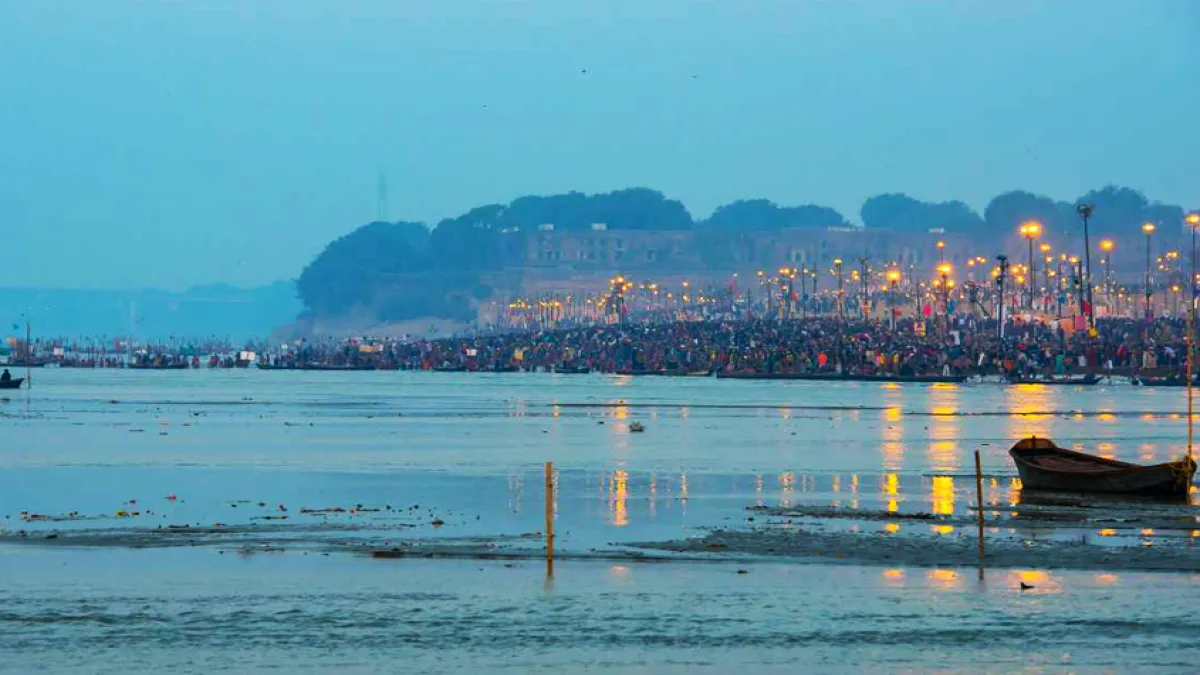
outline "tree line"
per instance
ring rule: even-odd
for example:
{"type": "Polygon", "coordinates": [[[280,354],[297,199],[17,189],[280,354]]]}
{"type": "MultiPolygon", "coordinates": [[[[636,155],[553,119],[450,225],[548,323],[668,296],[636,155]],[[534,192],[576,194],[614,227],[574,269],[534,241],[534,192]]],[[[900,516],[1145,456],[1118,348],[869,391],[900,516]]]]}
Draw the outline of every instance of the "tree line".
{"type": "MultiPolygon", "coordinates": [[[[333,317],[356,313],[381,322],[427,317],[468,320],[475,315],[475,304],[493,294],[482,279],[522,257],[525,237],[511,235],[553,224],[555,231],[584,231],[601,222],[607,230],[692,231],[704,264],[714,270],[731,261],[733,251],[755,233],[792,228],[852,227],[847,218],[834,208],[813,204],[783,207],[768,199],[739,200],[719,207],[708,217],[697,221],[681,202],[649,188],[631,188],[593,195],[576,192],[547,196],[522,196],[509,203],[478,206],[457,217],[444,219],[432,228],[420,222],[371,222],[330,243],[301,273],[297,281],[298,296],[311,314],[333,317]]],[[[1130,237],[1144,221],[1157,224],[1162,237],[1175,238],[1182,232],[1183,207],[1151,201],[1136,189],[1112,185],[1090,191],[1072,202],[1020,190],[1009,191],[992,198],[980,214],[961,201],[927,202],[899,193],[875,195],[865,200],[858,215],[864,228],[917,232],[936,230],[977,236],[981,242],[1002,245],[1016,235],[1017,224],[1031,219],[1041,222],[1047,237],[1076,237],[1082,229],[1076,207],[1084,202],[1095,206],[1089,232],[1095,237],[1130,237]]]]}

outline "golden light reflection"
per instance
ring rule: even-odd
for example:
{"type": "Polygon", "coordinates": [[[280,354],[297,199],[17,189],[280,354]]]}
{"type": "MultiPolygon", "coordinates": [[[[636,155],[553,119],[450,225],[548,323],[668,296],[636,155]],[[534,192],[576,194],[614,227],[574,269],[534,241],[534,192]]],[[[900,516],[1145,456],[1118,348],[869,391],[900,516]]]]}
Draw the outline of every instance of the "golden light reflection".
{"type": "Polygon", "coordinates": [[[1097,573],[1094,577],[1094,581],[1099,584],[1113,584],[1119,582],[1119,577],[1117,574],[1109,573],[1097,573]]]}
{"type": "Polygon", "coordinates": [[[956,571],[947,569],[931,569],[926,572],[926,578],[931,587],[942,589],[951,589],[960,587],[962,584],[962,580],[960,576],[956,571]]]}
{"type": "Polygon", "coordinates": [[[900,525],[897,523],[887,523],[884,528],[885,531],[889,533],[897,533],[900,529],[900,525]]]}
{"type": "Polygon", "coordinates": [[[1099,536],[1106,537],[1111,537],[1117,535],[1117,530],[1110,528],[1104,528],[1098,531],[1099,536]]]}
{"type": "Polygon", "coordinates": [[[623,527],[629,524],[627,508],[628,490],[628,472],[620,469],[613,472],[610,490],[610,510],[613,524],[618,527],[623,527]]]}
{"type": "Polygon", "coordinates": [[[619,405],[614,408],[614,416],[619,420],[623,420],[628,418],[629,412],[629,408],[624,405],[619,405]]]}
{"type": "Polygon", "coordinates": [[[1140,535],[1146,537],[1150,537],[1155,535],[1155,530],[1152,528],[1144,528],[1140,531],[1140,535]]]}
{"type": "Polygon", "coordinates": [[[1157,458],[1157,447],[1153,444],[1139,444],[1139,460],[1144,463],[1154,463],[1157,458]]]}
{"type": "Polygon", "coordinates": [[[956,471],[959,466],[957,448],[957,441],[961,437],[960,418],[955,414],[958,408],[958,400],[960,393],[957,387],[938,388],[931,391],[931,410],[933,414],[930,423],[930,437],[932,441],[929,448],[929,457],[931,468],[935,471],[956,471]]]}
{"type": "Polygon", "coordinates": [[[948,525],[942,524],[944,525],[932,525],[931,530],[935,533],[941,535],[946,535],[953,534],[954,530],[954,526],[948,525]]]}
{"type": "Polygon", "coordinates": [[[1016,506],[1020,504],[1020,498],[1022,486],[1021,479],[1014,477],[1009,480],[1008,497],[1009,506],[1016,506]]]}
{"type": "Polygon", "coordinates": [[[1047,592],[1054,593],[1061,592],[1061,585],[1057,579],[1052,576],[1049,572],[1042,570],[1013,570],[1010,578],[1013,586],[1017,586],[1023,584],[1030,586],[1040,592],[1047,592]]]}
{"type": "Polygon", "coordinates": [[[1100,457],[1107,459],[1115,459],[1114,447],[1112,443],[1097,443],[1097,452],[1100,457]]]}
{"type": "Polygon", "coordinates": [[[1109,412],[1103,412],[1097,415],[1097,420],[1106,422],[1115,420],[1116,416],[1109,412]]]}
{"type": "Polygon", "coordinates": [[[779,480],[781,488],[780,506],[785,507],[790,507],[793,502],[793,497],[795,490],[796,480],[793,472],[789,471],[783,473],[779,476],[779,480]]]}
{"type": "Polygon", "coordinates": [[[903,580],[905,577],[905,572],[901,569],[884,569],[882,575],[885,579],[892,580],[903,580]]]}
{"type": "Polygon", "coordinates": [[[884,421],[889,422],[899,422],[902,418],[902,409],[898,407],[889,407],[884,409],[883,416],[884,421]]]}
{"type": "Polygon", "coordinates": [[[1009,417],[1009,438],[1027,438],[1031,436],[1049,437],[1050,423],[1054,416],[1045,412],[1054,409],[1057,403],[1053,388],[1042,385],[1020,385],[1004,388],[1005,406],[1013,412],[1009,417]]]}
{"type": "Polygon", "coordinates": [[[950,476],[934,476],[931,482],[931,510],[934,515],[950,515],[954,513],[955,497],[954,478],[950,476]]]}

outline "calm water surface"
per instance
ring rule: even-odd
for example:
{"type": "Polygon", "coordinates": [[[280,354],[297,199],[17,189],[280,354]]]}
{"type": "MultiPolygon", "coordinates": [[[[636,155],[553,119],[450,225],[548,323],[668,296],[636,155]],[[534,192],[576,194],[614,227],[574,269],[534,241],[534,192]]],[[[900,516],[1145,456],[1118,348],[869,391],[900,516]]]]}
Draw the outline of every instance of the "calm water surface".
{"type": "MultiPolygon", "coordinates": [[[[1164,461],[1185,451],[1184,391],[1115,385],[1088,387],[927,386],[504,374],[173,372],[36,371],[33,391],[13,392],[0,408],[0,528],[29,530],[260,523],[287,510],[288,525],[344,525],[416,538],[520,535],[542,529],[542,462],[554,461],[560,482],[555,502],[563,549],[583,551],[625,541],[674,538],[744,521],[746,506],[808,504],[901,512],[964,513],[973,496],[973,450],[982,451],[988,503],[998,508],[1020,502],[1019,486],[1005,452],[1014,439],[1031,434],[1132,462],[1164,461]],[[76,512],[94,519],[52,524],[21,522],[20,512],[54,515],[76,512]],[[363,512],[312,515],[300,510],[360,506],[363,512]]],[[[15,671],[255,670],[273,665],[337,672],[476,670],[480,671],[753,672],[1101,671],[1146,666],[1162,672],[1194,672],[1200,582],[1192,576],[996,571],[980,586],[973,571],[756,564],[744,575],[724,564],[661,565],[566,562],[548,587],[537,564],[388,561],[295,552],[242,556],[209,550],[80,550],[0,545],[0,668],[15,671]],[[1037,588],[1021,593],[1021,578],[1037,588]]],[[[929,533],[930,524],[890,524],[929,533]]]]}

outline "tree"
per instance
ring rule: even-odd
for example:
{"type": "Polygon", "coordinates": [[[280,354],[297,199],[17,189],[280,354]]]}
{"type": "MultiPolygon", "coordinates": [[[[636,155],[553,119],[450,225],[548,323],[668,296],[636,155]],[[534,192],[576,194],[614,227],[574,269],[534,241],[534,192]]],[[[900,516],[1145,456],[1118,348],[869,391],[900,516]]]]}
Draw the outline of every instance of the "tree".
{"type": "Polygon", "coordinates": [[[407,222],[392,223],[374,222],[363,226],[329,244],[302,272],[297,281],[297,289],[301,300],[316,313],[337,316],[373,297],[376,290],[385,283],[389,276],[420,274],[432,268],[425,245],[429,237],[429,230],[423,223],[407,222]]]}
{"type": "Polygon", "coordinates": [[[870,197],[864,203],[859,214],[865,227],[914,232],[926,232],[936,229],[952,232],[969,232],[981,230],[985,221],[966,204],[960,201],[952,201],[936,203],[920,201],[902,193],[890,193],[870,197]]]}

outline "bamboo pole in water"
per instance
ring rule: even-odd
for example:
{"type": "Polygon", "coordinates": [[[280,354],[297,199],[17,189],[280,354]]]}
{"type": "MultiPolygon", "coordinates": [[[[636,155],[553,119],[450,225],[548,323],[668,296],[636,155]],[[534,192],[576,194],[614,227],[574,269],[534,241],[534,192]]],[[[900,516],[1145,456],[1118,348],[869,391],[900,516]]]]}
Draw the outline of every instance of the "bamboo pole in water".
{"type": "Polygon", "coordinates": [[[30,352],[34,346],[30,340],[34,330],[30,326],[28,317],[25,320],[25,388],[30,389],[34,388],[34,376],[30,375],[29,366],[30,352]]]}
{"type": "Polygon", "coordinates": [[[984,573],[985,544],[984,539],[984,507],[982,489],[982,478],[980,452],[977,448],[974,452],[977,501],[978,541],[979,575],[982,580],[984,573]]]}
{"type": "Polygon", "coordinates": [[[547,576],[552,578],[554,571],[554,487],[553,466],[552,462],[546,462],[545,467],[545,539],[547,576]]]}

